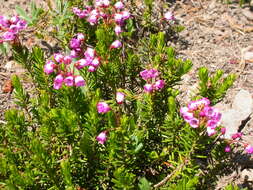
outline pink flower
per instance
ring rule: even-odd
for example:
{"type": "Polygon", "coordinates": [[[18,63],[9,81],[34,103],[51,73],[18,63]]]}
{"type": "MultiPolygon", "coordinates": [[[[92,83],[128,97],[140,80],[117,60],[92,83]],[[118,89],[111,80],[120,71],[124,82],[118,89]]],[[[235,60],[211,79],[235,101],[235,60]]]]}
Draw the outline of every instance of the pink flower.
{"type": "Polygon", "coordinates": [[[84,86],[85,85],[85,81],[82,76],[75,76],[75,86],[80,87],[80,86],[84,86]]]}
{"type": "Polygon", "coordinates": [[[72,10],[74,14],[78,16],[79,18],[83,18],[87,16],[88,16],[89,11],[85,10],[81,10],[75,7],[72,9],[72,10]]]}
{"type": "Polygon", "coordinates": [[[117,13],[114,15],[114,19],[117,24],[121,25],[123,23],[124,19],[123,20],[123,15],[119,13],[117,13]]]}
{"type": "Polygon", "coordinates": [[[0,16],[0,25],[1,25],[6,28],[8,28],[11,24],[10,20],[5,16],[0,16]]]}
{"type": "Polygon", "coordinates": [[[16,34],[20,29],[17,25],[11,25],[9,29],[9,32],[16,34]]]}
{"type": "Polygon", "coordinates": [[[96,68],[100,65],[100,59],[98,58],[94,58],[91,63],[92,66],[96,68]]]}
{"type": "Polygon", "coordinates": [[[96,138],[96,140],[99,142],[97,143],[104,144],[106,142],[107,138],[106,131],[104,131],[100,133],[96,138]]]}
{"type": "Polygon", "coordinates": [[[77,39],[81,41],[83,41],[85,38],[84,34],[80,33],[77,34],[77,39]]]}
{"type": "Polygon", "coordinates": [[[241,138],[242,134],[243,133],[239,132],[234,134],[230,137],[234,140],[238,139],[236,138],[241,138]]]}
{"type": "Polygon", "coordinates": [[[54,72],[54,67],[56,66],[54,62],[52,61],[47,61],[47,62],[44,66],[44,71],[46,74],[50,74],[54,72]]]}
{"type": "Polygon", "coordinates": [[[16,34],[12,32],[5,32],[2,36],[2,37],[4,40],[5,41],[11,41],[15,39],[16,38],[16,34]]]}
{"type": "Polygon", "coordinates": [[[130,18],[130,13],[127,11],[123,11],[122,14],[123,19],[125,20],[129,18],[130,18]]]}
{"type": "Polygon", "coordinates": [[[118,35],[123,32],[121,26],[117,25],[114,30],[116,34],[117,35],[118,35]]]}
{"type": "Polygon", "coordinates": [[[97,107],[98,114],[99,113],[106,113],[110,111],[111,109],[107,103],[105,102],[98,102],[97,107]]]}
{"type": "Polygon", "coordinates": [[[216,132],[215,128],[209,127],[207,127],[207,132],[208,136],[214,136],[212,135],[216,134],[217,130],[216,132]]]}
{"type": "Polygon", "coordinates": [[[87,48],[87,49],[84,54],[86,58],[87,57],[88,57],[93,59],[95,56],[95,50],[91,48],[87,48]]]}
{"type": "Polygon", "coordinates": [[[198,100],[192,101],[188,104],[188,108],[192,110],[194,110],[198,109],[199,106],[204,105],[202,106],[207,106],[211,103],[210,102],[207,98],[203,98],[198,100]]]}
{"type": "Polygon", "coordinates": [[[70,47],[71,49],[75,49],[80,48],[81,44],[81,41],[79,39],[73,38],[70,40],[70,47]]]}
{"type": "Polygon", "coordinates": [[[70,55],[72,58],[76,58],[78,56],[78,52],[75,50],[71,50],[70,55]]]}
{"type": "Polygon", "coordinates": [[[75,67],[80,70],[81,69],[85,67],[85,66],[89,66],[89,64],[86,59],[82,59],[78,60],[75,64],[75,67]]]}
{"type": "Polygon", "coordinates": [[[58,74],[54,80],[54,87],[53,85],[54,89],[56,89],[57,90],[61,88],[64,80],[63,76],[60,74],[58,74]]]}
{"type": "Polygon", "coordinates": [[[224,135],[226,133],[226,129],[227,128],[223,127],[221,129],[221,134],[224,135]]]}
{"type": "Polygon", "coordinates": [[[117,92],[116,95],[116,101],[118,104],[122,104],[125,98],[125,94],[121,92],[117,92]]]}
{"type": "Polygon", "coordinates": [[[190,119],[191,121],[194,117],[193,113],[189,112],[189,108],[187,107],[181,107],[180,110],[180,112],[186,122],[190,122],[190,119]]]}
{"type": "Polygon", "coordinates": [[[173,14],[171,14],[173,13],[169,11],[164,14],[164,19],[168,21],[174,20],[175,19],[173,14]]]}
{"type": "Polygon", "coordinates": [[[160,90],[160,89],[164,88],[165,84],[165,81],[163,80],[159,80],[155,82],[154,87],[156,90],[160,90]]]}
{"type": "Polygon", "coordinates": [[[199,126],[199,120],[195,118],[192,118],[189,122],[190,126],[194,128],[198,128],[199,126]]]}
{"type": "Polygon", "coordinates": [[[110,48],[112,49],[114,48],[118,48],[122,47],[122,43],[118,40],[116,40],[111,44],[110,48]]]}
{"type": "Polygon", "coordinates": [[[71,76],[66,77],[64,80],[65,85],[68,86],[73,86],[74,84],[74,76],[70,75],[71,76]]]}
{"type": "Polygon", "coordinates": [[[245,151],[249,154],[253,154],[253,146],[248,145],[245,149],[245,151]]]}
{"type": "Polygon", "coordinates": [[[227,152],[231,152],[231,147],[228,145],[226,146],[224,151],[227,152]]]}
{"type": "Polygon", "coordinates": [[[16,24],[19,28],[19,30],[25,29],[27,26],[27,22],[24,20],[19,20],[17,24],[16,24]]]}
{"type": "Polygon", "coordinates": [[[124,8],[124,4],[120,1],[118,2],[116,2],[114,6],[116,10],[117,9],[120,10],[118,9],[123,9],[124,8]]]}
{"type": "Polygon", "coordinates": [[[155,78],[159,76],[159,74],[158,70],[154,69],[149,69],[151,70],[146,69],[142,71],[141,70],[140,74],[143,80],[147,80],[151,78],[155,78]]]}
{"type": "Polygon", "coordinates": [[[95,72],[96,71],[96,67],[92,66],[89,66],[88,68],[88,72],[95,72]]]}
{"type": "Polygon", "coordinates": [[[71,63],[72,61],[72,60],[71,56],[65,56],[63,59],[63,63],[67,65],[71,63]]]}
{"type": "Polygon", "coordinates": [[[63,62],[64,58],[65,57],[61,54],[59,53],[55,53],[57,54],[54,54],[54,58],[56,62],[61,63],[63,62]]]}
{"type": "Polygon", "coordinates": [[[17,24],[17,22],[21,19],[17,16],[12,16],[10,20],[12,24],[17,24]]]}
{"type": "Polygon", "coordinates": [[[148,84],[148,83],[144,85],[144,91],[148,93],[151,93],[153,90],[153,85],[152,84],[148,84]]]}
{"type": "Polygon", "coordinates": [[[212,128],[216,128],[219,123],[217,121],[213,120],[208,120],[207,122],[207,126],[212,128]]]}

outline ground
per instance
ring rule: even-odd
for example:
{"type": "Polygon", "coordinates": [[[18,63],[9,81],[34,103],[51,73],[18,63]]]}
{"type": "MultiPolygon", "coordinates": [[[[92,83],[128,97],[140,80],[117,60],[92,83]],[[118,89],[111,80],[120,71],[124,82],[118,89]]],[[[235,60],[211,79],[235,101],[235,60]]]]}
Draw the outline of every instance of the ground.
{"type": "MultiPolygon", "coordinates": [[[[170,44],[174,47],[179,54],[179,57],[192,60],[194,68],[184,79],[184,83],[183,87],[185,91],[185,97],[189,97],[189,92],[194,90],[197,79],[196,71],[200,67],[204,66],[208,67],[210,71],[214,71],[218,69],[223,69],[226,74],[233,73],[237,74],[237,78],[233,87],[229,90],[227,95],[222,104],[231,104],[237,92],[242,89],[248,90],[252,96],[253,90],[253,12],[251,12],[247,4],[242,7],[236,2],[229,4],[215,0],[204,1],[198,0],[182,0],[174,2],[168,10],[173,11],[177,20],[181,25],[185,26],[185,30],[179,34],[179,38],[170,44]]],[[[220,178],[216,189],[221,189],[227,184],[233,182],[243,187],[253,188],[253,168],[252,157],[246,158],[240,155],[234,155],[234,165],[233,169],[223,173],[220,178]]],[[[21,68],[11,61],[11,56],[7,57],[2,56],[0,64],[0,83],[1,87],[0,92],[0,122],[3,122],[3,111],[11,107],[11,93],[7,93],[3,92],[4,83],[9,80],[12,74],[24,72],[21,68]]],[[[11,15],[15,13],[15,6],[18,5],[28,10],[28,5],[30,1],[24,0],[1,0],[5,3],[0,4],[0,15],[4,14],[11,15]]],[[[249,118],[241,130],[253,145],[253,120],[249,118]]],[[[37,4],[44,2],[37,0],[37,4]]],[[[188,98],[185,98],[186,103],[188,98]]]]}

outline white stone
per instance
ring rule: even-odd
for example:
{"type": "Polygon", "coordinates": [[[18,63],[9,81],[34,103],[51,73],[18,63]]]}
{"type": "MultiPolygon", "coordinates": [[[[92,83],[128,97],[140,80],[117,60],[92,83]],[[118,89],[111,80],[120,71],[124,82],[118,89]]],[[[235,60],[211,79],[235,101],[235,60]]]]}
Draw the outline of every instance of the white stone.
{"type": "Polygon", "coordinates": [[[233,109],[237,110],[237,114],[238,114],[241,120],[243,120],[247,119],[252,112],[252,106],[253,104],[252,95],[246,90],[241,89],[236,95],[233,102],[232,107],[233,109]]]}
{"type": "Polygon", "coordinates": [[[225,127],[226,128],[226,132],[224,136],[224,138],[229,139],[231,139],[231,135],[232,135],[238,132],[238,129],[241,123],[241,118],[238,114],[238,111],[234,109],[228,109],[230,110],[222,111],[221,110],[222,116],[221,121],[221,125],[225,127]]]}

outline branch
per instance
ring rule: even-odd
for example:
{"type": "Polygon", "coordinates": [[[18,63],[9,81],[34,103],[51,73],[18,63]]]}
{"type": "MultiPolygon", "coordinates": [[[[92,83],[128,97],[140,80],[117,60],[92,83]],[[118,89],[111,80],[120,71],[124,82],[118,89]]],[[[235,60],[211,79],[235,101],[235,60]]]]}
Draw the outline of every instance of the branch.
{"type": "Polygon", "coordinates": [[[171,173],[166,176],[163,180],[158,183],[154,185],[154,188],[157,188],[163,185],[172,177],[173,177],[173,175],[179,171],[184,167],[187,162],[187,160],[181,164],[171,173]]]}

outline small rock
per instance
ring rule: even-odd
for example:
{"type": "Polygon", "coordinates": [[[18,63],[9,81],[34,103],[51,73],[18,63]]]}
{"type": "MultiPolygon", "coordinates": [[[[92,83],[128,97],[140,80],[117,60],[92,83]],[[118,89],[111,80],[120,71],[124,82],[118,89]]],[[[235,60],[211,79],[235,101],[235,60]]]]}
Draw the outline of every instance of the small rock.
{"type": "Polygon", "coordinates": [[[253,169],[244,169],[241,174],[242,181],[243,180],[248,181],[252,181],[253,183],[253,169]]]}
{"type": "Polygon", "coordinates": [[[252,46],[242,49],[242,56],[243,60],[248,61],[249,61],[253,62],[253,47],[252,46]]]}
{"type": "Polygon", "coordinates": [[[4,67],[7,71],[10,71],[13,67],[15,64],[15,62],[13,61],[9,61],[9,63],[8,61],[4,67]]]}
{"type": "Polygon", "coordinates": [[[249,10],[251,9],[248,8],[246,8],[242,10],[242,13],[247,19],[252,20],[253,20],[253,12],[249,10]]]}
{"type": "Polygon", "coordinates": [[[238,111],[238,113],[237,113],[241,119],[242,120],[248,119],[246,118],[249,117],[252,112],[252,108],[253,102],[251,94],[246,90],[241,89],[236,95],[233,102],[232,107],[234,109],[238,111]]]}

